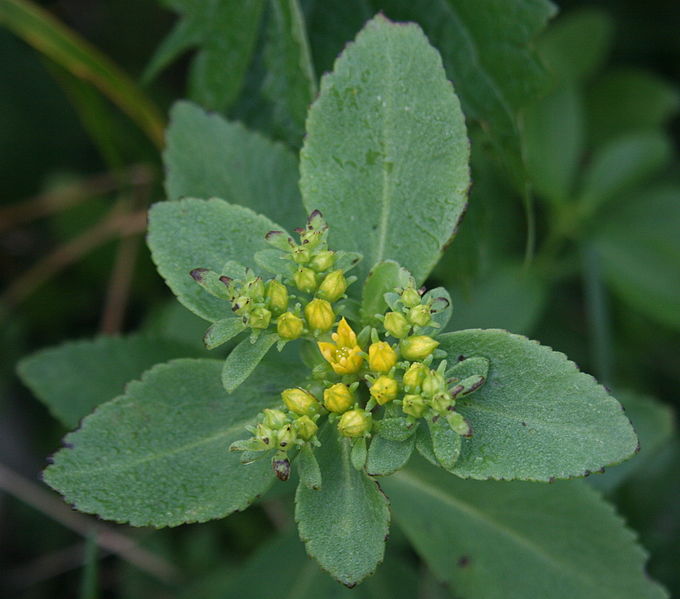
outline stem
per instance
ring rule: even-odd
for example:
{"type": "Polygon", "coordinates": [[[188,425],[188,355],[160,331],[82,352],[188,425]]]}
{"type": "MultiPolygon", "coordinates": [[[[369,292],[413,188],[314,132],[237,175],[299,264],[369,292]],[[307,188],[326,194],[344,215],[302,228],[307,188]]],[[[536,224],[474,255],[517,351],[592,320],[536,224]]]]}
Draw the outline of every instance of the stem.
{"type": "Polygon", "coordinates": [[[586,309],[588,318],[591,353],[595,374],[602,384],[607,386],[611,385],[614,359],[609,306],[608,297],[602,276],[600,256],[592,245],[587,245],[582,248],[583,279],[586,309]]]}
{"type": "Polygon", "coordinates": [[[83,563],[83,569],[79,597],[82,599],[97,599],[98,576],[97,567],[98,554],[97,537],[97,532],[94,528],[92,532],[86,539],[83,563]]]}
{"type": "Polygon", "coordinates": [[[522,199],[525,212],[527,232],[526,242],[525,246],[524,265],[525,271],[529,267],[533,260],[535,251],[536,239],[536,226],[533,196],[531,190],[530,184],[528,182],[523,185],[522,199]]]}

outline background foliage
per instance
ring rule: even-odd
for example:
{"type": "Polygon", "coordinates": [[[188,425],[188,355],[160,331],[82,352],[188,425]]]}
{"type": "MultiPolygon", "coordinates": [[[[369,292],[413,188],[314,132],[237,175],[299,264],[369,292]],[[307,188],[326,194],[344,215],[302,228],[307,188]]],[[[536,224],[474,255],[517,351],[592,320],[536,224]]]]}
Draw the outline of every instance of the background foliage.
{"type": "MultiPolygon", "coordinates": [[[[494,18],[480,18],[479,3],[468,0],[350,0],[252,1],[235,10],[229,2],[172,0],[105,3],[64,0],[42,3],[47,12],[19,0],[8,0],[0,6],[0,181],[0,271],[4,280],[0,300],[0,537],[0,584],[8,596],[156,597],[241,596],[260,581],[261,564],[277,563],[277,581],[297,597],[348,594],[305,557],[291,527],[287,488],[280,486],[249,511],[217,522],[164,531],[113,527],[74,513],[37,481],[37,474],[64,434],[98,403],[117,394],[148,365],[176,357],[206,357],[201,341],[205,326],[175,303],[154,269],[142,238],[149,203],[199,191],[258,209],[286,227],[300,221],[296,167],[307,107],[335,56],[375,12],[418,22],[443,57],[445,70],[456,86],[472,139],[472,188],[470,204],[457,237],[426,284],[446,286],[455,300],[451,328],[497,327],[532,336],[564,353],[616,391],[639,435],[643,452],[634,460],[580,483],[564,483],[564,503],[555,510],[574,510],[574,531],[589,535],[602,553],[631,539],[598,538],[597,523],[617,518],[597,497],[603,492],[650,552],[649,573],[678,594],[680,443],[673,432],[680,368],[680,181],[678,177],[680,46],[676,33],[680,10],[672,0],[559,2],[560,16],[543,0],[494,1],[482,3],[494,18]],[[18,381],[13,371],[20,356],[73,338],[90,338],[64,347],[82,367],[73,372],[73,359],[45,373],[38,354],[20,366],[25,379],[36,368],[45,384],[34,393],[48,400],[50,412],[18,381]],[[229,117],[229,123],[185,103],[169,106],[182,97],[229,117]],[[598,506],[593,521],[580,521],[580,505],[598,506]],[[140,334],[126,339],[98,337],[140,329],[140,334]],[[180,150],[198,158],[193,165],[180,160],[180,150]],[[164,144],[162,133],[168,113],[171,127],[164,144]],[[237,147],[239,152],[212,152],[210,148],[237,147]]],[[[499,586],[457,554],[455,563],[443,562],[436,537],[423,539],[427,524],[410,531],[409,521],[393,523],[386,561],[375,576],[352,592],[354,596],[495,596],[499,586]],[[441,588],[434,577],[449,582],[453,568],[460,586],[441,588]]],[[[450,527],[469,527],[468,536],[500,543],[487,523],[498,507],[485,502],[474,482],[451,480],[450,527]],[[480,509],[480,520],[469,519],[470,505],[480,509]]],[[[393,502],[426,514],[443,496],[427,492],[429,470],[423,465],[421,478],[406,472],[384,482],[393,502]]],[[[505,550],[503,568],[561,574],[532,564],[533,554],[505,550]]],[[[519,483],[499,487],[497,500],[511,503],[519,483]]],[[[525,505],[502,524],[508,530],[532,512],[525,505]]],[[[523,592],[540,596],[547,582],[537,575],[523,592]]],[[[595,591],[586,584],[563,593],[583,597],[595,591]]],[[[531,501],[543,502],[540,485],[531,501]]],[[[223,357],[229,346],[209,355],[223,357]]]]}

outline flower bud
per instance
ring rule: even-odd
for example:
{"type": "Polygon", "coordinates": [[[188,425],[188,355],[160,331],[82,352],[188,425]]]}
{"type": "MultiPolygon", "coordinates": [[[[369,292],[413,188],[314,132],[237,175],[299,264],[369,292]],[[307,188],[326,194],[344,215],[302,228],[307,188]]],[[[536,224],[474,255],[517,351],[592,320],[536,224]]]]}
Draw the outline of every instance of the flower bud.
{"type": "Polygon", "coordinates": [[[441,414],[445,414],[453,405],[454,401],[448,393],[444,392],[439,392],[432,396],[430,400],[430,404],[433,410],[441,414]]]}
{"type": "Polygon", "coordinates": [[[426,404],[422,396],[413,394],[406,394],[402,401],[402,411],[407,414],[416,418],[420,418],[425,414],[426,404]]]}
{"type": "Polygon", "coordinates": [[[405,339],[400,342],[400,350],[402,355],[406,360],[413,361],[420,361],[428,357],[437,347],[439,343],[430,337],[423,335],[411,336],[405,339]]]}
{"type": "Polygon", "coordinates": [[[385,316],[383,324],[386,331],[394,337],[400,339],[407,336],[410,329],[410,325],[405,316],[398,312],[388,312],[385,316]]]}
{"type": "Polygon", "coordinates": [[[335,253],[329,250],[325,250],[318,253],[312,257],[309,263],[310,268],[317,272],[321,272],[329,270],[334,265],[335,261],[335,253]]]}
{"type": "Polygon", "coordinates": [[[370,345],[368,351],[369,356],[368,360],[369,368],[374,371],[387,373],[397,362],[397,354],[388,343],[383,341],[384,342],[377,342],[370,345]]]}
{"type": "Polygon", "coordinates": [[[412,287],[408,287],[402,292],[401,296],[401,300],[403,304],[407,307],[412,308],[420,304],[421,299],[420,295],[416,289],[412,287]]]}
{"type": "Polygon", "coordinates": [[[314,437],[318,430],[317,424],[308,416],[304,415],[293,421],[293,427],[298,437],[306,441],[308,441],[314,437]]]}
{"type": "Polygon", "coordinates": [[[324,400],[324,405],[330,412],[339,413],[343,413],[350,409],[355,402],[354,396],[348,387],[342,383],[337,383],[324,390],[323,396],[324,400]]]}
{"type": "Polygon", "coordinates": [[[321,283],[317,292],[318,296],[331,302],[334,302],[341,298],[347,289],[347,282],[341,269],[339,269],[328,274],[321,283]]]}
{"type": "Polygon", "coordinates": [[[421,363],[417,362],[411,364],[408,370],[403,374],[403,383],[406,388],[410,390],[414,390],[422,385],[426,375],[429,373],[429,369],[421,363]]]}
{"type": "Polygon", "coordinates": [[[433,396],[438,393],[442,392],[446,392],[447,383],[444,376],[434,371],[430,371],[425,377],[422,384],[422,393],[426,396],[433,396]]]}
{"type": "Polygon", "coordinates": [[[277,315],[282,313],[287,310],[289,300],[288,291],[285,285],[275,279],[271,279],[267,284],[265,297],[267,305],[272,312],[277,315]]]}
{"type": "Polygon", "coordinates": [[[232,305],[232,310],[237,314],[242,316],[248,313],[252,305],[252,299],[244,295],[236,298],[232,305]]]}
{"type": "Polygon", "coordinates": [[[354,409],[346,412],[342,415],[338,423],[338,430],[343,436],[355,438],[363,436],[371,430],[372,424],[372,417],[370,413],[362,409],[354,409]]]}
{"type": "Polygon", "coordinates": [[[451,427],[453,431],[462,436],[470,436],[472,431],[470,426],[465,420],[463,416],[458,412],[451,412],[447,417],[447,421],[451,427]]]}
{"type": "Polygon", "coordinates": [[[293,279],[296,286],[300,291],[311,294],[316,290],[317,286],[316,274],[310,269],[305,267],[301,267],[294,273],[293,279]]]}
{"type": "Polygon", "coordinates": [[[423,327],[429,324],[431,320],[430,306],[423,304],[414,307],[409,310],[408,320],[414,325],[423,327]]]}
{"type": "Polygon", "coordinates": [[[264,297],[265,289],[263,281],[260,277],[255,277],[248,282],[245,286],[244,291],[246,295],[254,300],[259,300],[264,297]]]}
{"type": "Polygon", "coordinates": [[[335,315],[329,302],[322,299],[313,299],[305,306],[304,311],[305,316],[310,328],[319,331],[326,331],[332,328],[335,320],[335,315]]]}
{"type": "Polygon", "coordinates": [[[285,425],[277,432],[277,443],[280,448],[288,448],[294,444],[297,437],[295,431],[290,423],[285,425]]]}
{"type": "Polygon", "coordinates": [[[310,416],[315,415],[319,410],[320,405],[313,395],[301,388],[290,388],[283,391],[281,395],[283,402],[290,411],[301,416],[305,415],[310,416]]]}
{"type": "Polygon", "coordinates": [[[263,412],[264,416],[262,424],[270,429],[279,429],[283,426],[288,422],[288,417],[283,411],[276,409],[265,409],[263,412]]]}
{"type": "Polygon", "coordinates": [[[370,394],[381,406],[395,399],[398,394],[398,385],[397,381],[389,377],[383,375],[376,379],[370,388],[370,394]]]}
{"type": "Polygon", "coordinates": [[[307,244],[303,246],[298,246],[294,248],[292,254],[294,262],[298,264],[304,264],[308,263],[311,257],[311,253],[309,248],[307,244]]]}
{"type": "Polygon", "coordinates": [[[271,319],[271,312],[265,308],[261,307],[257,307],[250,311],[248,318],[248,326],[254,329],[265,329],[269,326],[271,319]]]}
{"type": "Polygon", "coordinates": [[[276,435],[274,431],[263,423],[256,425],[255,433],[254,436],[268,447],[272,447],[275,442],[275,437],[276,435]]]}
{"type": "Polygon", "coordinates": [[[283,452],[279,452],[272,460],[272,467],[276,476],[279,480],[284,481],[288,480],[290,473],[290,462],[283,452]]]}
{"type": "Polygon", "coordinates": [[[290,312],[286,312],[279,317],[277,321],[277,330],[278,334],[282,339],[291,340],[299,338],[303,332],[304,324],[301,318],[290,312]]]}

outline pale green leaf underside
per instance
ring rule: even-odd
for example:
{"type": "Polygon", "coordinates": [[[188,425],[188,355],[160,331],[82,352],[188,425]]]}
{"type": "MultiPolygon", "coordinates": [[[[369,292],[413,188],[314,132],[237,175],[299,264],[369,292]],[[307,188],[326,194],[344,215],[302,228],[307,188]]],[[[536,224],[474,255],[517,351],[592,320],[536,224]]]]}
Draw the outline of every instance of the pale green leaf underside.
{"type": "Polygon", "coordinates": [[[125,337],[99,337],[93,340],[81,340],[42,350],[22,360],[18,365],[18,373],[23,381],[62,424],[69,428],[73,428],[99,405],[121,394],[129,381],[137,378],[152,365],[172,359],[194,355],[198,352],[190,346],[180,342],[143,335],[132,335],[125,337]]]}
{"type": "Polygon", "coordinates": [[[216,114],[211,114],[190,102],[182,101],[174,105],[170,114],[170,124],[166,134],[167,146],[163,156],[166,173],[165,187],[168,198],[174,200],[189,197],[206,199],[216,197],[234,204],[239,204],[265,215],[289,230],[302,225],[305,219],[301,204],[298,183],[299,174],[296,157],[284,146],[247,129],[237,122],[231,122],[216,114]]]}
{"type": "Polygon", "coordinates": [[[156,203],[149,212],[148,244],[159,272],[182,304],[197,315],[209,321],[214,322],[233,315],[230,303],[212,296],[202,289],[190,275],[191,270],[198,268],[207,268],[220,273],[227,262],[231,260],[256,269],[253,257],[255,252],[268,247],[264,239],[267,232],[281,228],[267,218],[241,206],[230,204],[220,199],[206,200],[189,198],[173,202],[156,203]]]}
{"type": "Polygon", "coordinates": [[[106,519],[138,526],[173,526],[188,522],[201,522],[220,517],[244,508],[268,488],[273,478],[270,464],[265,460],[245,466],[240,463],[238,454],[228,450],[232,442],[248,435],[243,426],[253,421],[258,411],[279,402],[279,387],[298,383],[300,374],[295,364],[282,362],[277,366],[267,365],[251,384],[242,386],[237,395],[228,396],[220,383],[221,362],[210,360],[177,360],[151,368],[141,380],[129,384],[124,395],[101,406],[84,420],[80,429],[65,438],[66,448],[55,454],[53,462],[44,472],[44,480],[63,495],[77,509],[106,519]]]}
{"type": "Polygon", "coordinates": [[[373,573],[383,558],[385,539],[388,532],[390,518],[387,500],[375,482],[364,473],[354,469],[350,460],[350,444],[348,439],[339,437],[334,426],[328,425],[321,431],[320,438],[322,446],[315,451],[322,474],[322,486],[320,490],[313,490],[300,483],[296,495],[296,509],[295,516],[301,537],[306,545],[307,552],[332,576],[345,585],[352,586],[373,573]]]}
{"type": "Polygon", "coordinates": [[[275,334],[269,334],[263,333],[253,344],[249,338],[243,339],[230,353],[224,363],[221,376],[223,385],[227,392],[231,393],[248,378],[275,342],[281,339],[275,334]]]}
{"type": "Polygon", "coordinates": [[[460,400],[457,408],[472,425],[473,437],[463,440],[460,457],[452,471],[463,478],[541,480],[580,476],[628,458],[637,450],[637,438],[620,405],[589,375],[579,372],[575,364],[559,353],[526,338],[500,330],[485,330],[473,329],[444,334],[440,338],[441,348],[448,351],[450,358],[481,356],[488,359],[490,363],[488,379],[480,390],[460,400]]]}
{"type": "Polygon", "coordinates": [[[468,164],[469,150],[463,115],[450,83],[446,79],[439,55],[428,43],[420,28],[414,24],[396,25],[379,15],[368,24],[335,63],[334,71],[322,79],[320,96],[311,108],[307,123],[307,135],[301,155],[301,186],[304,204],[308,211],[320,208],[330,225],[330,242],[335,247],[362,253],[365,260],[357,267],[362,280],[374,264],[386,259],[395,259],[422,282],[439,258],[443,247],[452,236],[465,205],[469,178],[468,164]]]}
{"type": "Polygon", "coordinates": [[[582,481],[561,482],[550,485],[518,482],[462,481],[421,461],[384,480],[383,485],[390,498],[396,520],[437,577],[451,585],[461,598],[508,599],[542,598],[559,599],[660,599],[666,596],[663,590],[644,574],[645,554],[610,506],[582,481]]]}

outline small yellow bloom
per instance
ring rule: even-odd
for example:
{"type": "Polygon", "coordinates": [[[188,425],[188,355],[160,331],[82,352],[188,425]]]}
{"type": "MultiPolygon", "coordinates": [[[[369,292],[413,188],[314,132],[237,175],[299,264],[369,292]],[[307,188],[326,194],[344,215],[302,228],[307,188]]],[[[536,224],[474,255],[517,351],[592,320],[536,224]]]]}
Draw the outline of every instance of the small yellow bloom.
{"type": "Polygon", "coordinates": [[[317,292],[318,296],[331,302],[334,302],[341,298],[347,289],[347,282],[341,269],[328,273],[321,283],[317,292]]]}
{"type": "Polygon", "coordinates": [[[336,413],[343,413],[348,410],[354,404],[355,400],[353,395],[348,386],[342,383],[337,383],[324,390],[324,406],[330,411],[336,413]]]}
{"type": "Polygon", "coordinates": [[[313,299],[304,307],[304,313],[310,328],[320,331],[326,331],[332,328],[335,318],[335,314],[330,303],[322,299],[313,299]]]}
{"type": "Polygon", "coordinates": [[[369,367],[372,371],[381,372],[387,372],[397,363],[397,354],[387,342],[377,342],[370,345],[368,352],[369,356],[368,359],[369,367]]]}
{"type": "Polygon", "coordinates": [[[398,394],[398,385],[397,381],[386,376],[379,376],[370,388],[370,394],[381,406],[395,399],[398,394]]]}
{"type": "MultiPolygon", "coordinates": [[[[358,345],[356,335],[344,318],[342,318],[338,326],[337,332],[332,334],[332,338],[335,343],[325,342],[318,342],[318,346],[322,355],[327,362],[329,362],[335,373],[340,374],[352,374],[358,372],[362,365],[364,358],[360,355],[361,349],[358,345]]],[[[326,301],[324,300],[312,300],[315,301],[326,301]]]]}
{"type": "Polygon", "coordinates": [[[277,321],[277,332],[282,339],[291,340],[299,338],[303,332],[304,324],[301,318],[290,312],[286,312],[279,317],[277,321]]]}
{"type": "Polygon", "coordinates": [[[402,340],[400,343],[400,348],[402,356],[407,360],[412,361],[419,361],[426,358],[438,347],[439,343],[430,337],[423,335],[412,336],[402,340]]]}
{"type": "Polygon", "coordinates": [[[310,416],[316,414],[319,410],[320,405],[314,396],[306,390],[299,388],[290,388],[283,391],[281,395],[283,402],[290,411],[301,416],[305,415],[310,416]]]}
{"type": "Polygon", "coordinates": [[[362,409],[354,409],[344,413],[338,423],[338,430],[343,436],[356,438],[363,436],[371,430],[372,424],[372,417],[370,413],[362,409]]]}

